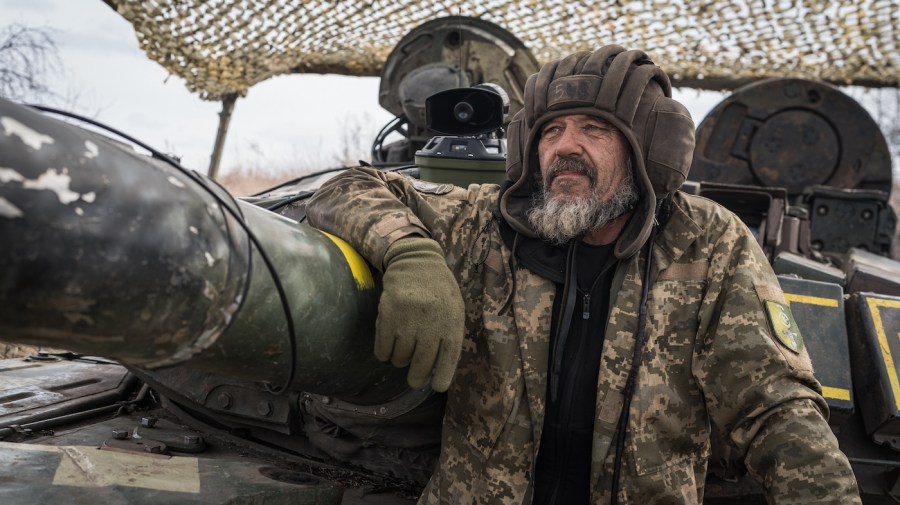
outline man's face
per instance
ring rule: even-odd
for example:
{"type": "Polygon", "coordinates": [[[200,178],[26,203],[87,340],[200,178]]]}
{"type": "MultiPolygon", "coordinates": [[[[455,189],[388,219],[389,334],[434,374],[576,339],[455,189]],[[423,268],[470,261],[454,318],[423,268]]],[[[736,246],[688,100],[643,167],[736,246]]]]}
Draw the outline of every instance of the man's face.
{"type": "Polygon", "coordinates": [[[568,115],[553,119],[542,127],[538,148],[540,168],[544,186],[552,198],[559,201],[572,201],[593,195],[602,203],[609,201],[618,189],[628,169],[629,147],[622,134],[614,127],[602,119],[585,115],[568,115]]]}
{"type": "Polygon", "coordinates": [[[541,184],[528,215],[529,222],[540,236],[551,243],[562,244],[577,237],[587,237],[593,232],[601,230],[618,217],[628,212],[640,196],[632,176],[629,160],[629,147],[623,136],[618,130],[599,118],[583,115],[570,115],[557,118],[543,126],[538,146],[541,175],[541,184]]]}

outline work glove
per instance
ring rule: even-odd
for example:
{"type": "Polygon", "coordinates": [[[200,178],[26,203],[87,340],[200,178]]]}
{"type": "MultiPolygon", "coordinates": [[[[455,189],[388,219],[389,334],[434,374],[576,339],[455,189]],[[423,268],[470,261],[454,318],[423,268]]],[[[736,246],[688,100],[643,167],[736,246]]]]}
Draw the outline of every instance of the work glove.
{"type": "Polygon", "coordinates": [[[413,389],[424,387],[433,369],[432,390],[446,392],[453,377],[460,354],[464,334],[465,308],[457,282],[446,264],[441,247],[432,239],[417,237],[399,239],[387,249],[384,259],[383,289],[381,294],[376,322],[375,355],[381,361],[390,361],[395,367],[409,366],[408,383],[413,389]]]}

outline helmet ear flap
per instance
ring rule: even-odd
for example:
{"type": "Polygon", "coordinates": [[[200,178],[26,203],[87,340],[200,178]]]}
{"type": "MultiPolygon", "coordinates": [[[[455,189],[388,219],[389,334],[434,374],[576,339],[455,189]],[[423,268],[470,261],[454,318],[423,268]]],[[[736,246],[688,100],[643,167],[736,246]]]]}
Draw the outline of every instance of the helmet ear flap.
{"type": "MultiPolygon", "coordinates": [[[[536,85],[539,74],[533,74],[527,79],[523,96],[525,97],[523,111],[534,111],[535,107],[536,85]]],[[[533,113],[525,112],[523,118],[529,127],[533,126],[535,121],[535,117],[533,113]]]]}
{"type": "Polygon", "coordinates": [[[653,105],[648,127],[653,126],[646,147],[646,169],[647,175],[653,186],[654,193],[658,196],[665,195],[679,188],[685,180],[692,163],[695,140],[694,124],[688,111],[682,104],[666,96],[660,96],[653,105]]]}
{"type": "Polygon", "coordinates": [[[507,128],[507,158],[506,163],[507,169],[507,178],[514,182],[518,182],[522,176],[523,170],[523,156],[522,151],[525,140],[521,138],[524,131],[526,131],[523,124],[524,109],[521,109],[510,122],[507,128]]]}

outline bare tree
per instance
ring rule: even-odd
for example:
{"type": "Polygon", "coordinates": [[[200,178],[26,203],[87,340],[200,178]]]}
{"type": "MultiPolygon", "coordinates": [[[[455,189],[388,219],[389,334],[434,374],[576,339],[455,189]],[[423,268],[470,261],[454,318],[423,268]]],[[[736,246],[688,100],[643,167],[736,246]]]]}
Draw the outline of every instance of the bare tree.
{"type": "Polygon", "coordinates": [[[18,23],[0,28],[0,96],[17,101],[26,101],[56,95],[48,86],[48,82],[54,74],[60,73],[62,69],[57,46],[50,29],[30,27],[18,23]]]}

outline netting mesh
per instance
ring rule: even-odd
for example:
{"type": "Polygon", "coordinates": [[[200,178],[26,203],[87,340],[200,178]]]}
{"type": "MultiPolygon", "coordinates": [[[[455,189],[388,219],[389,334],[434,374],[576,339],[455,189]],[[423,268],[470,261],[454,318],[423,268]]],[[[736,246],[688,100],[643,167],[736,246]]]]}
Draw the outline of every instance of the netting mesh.
{"type": "Polygon", "coordinates": [[[798,77],[869,86],[896,86],[900,80],[900,0],[633,0],[534,0],[478,2],[382,0],[363,1],[215,0],[104,0],[134,25],[139,43],[148,56],[187,82],[189,88],[207,100],[233,93],[243,94],[253,84],[282,73],[335,73],[351,75],[377,75],[393,46],[411,29],[425,21],[451,15],[473,16],[491,21],[509,30],[526,44],[542,62],[576,51],[613,43],[645,50],[666,70],[677,84],[714,89],[733,87],[746,80],[769,76],[798,77]]]}

